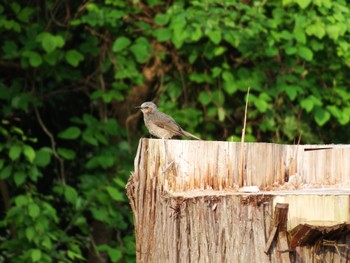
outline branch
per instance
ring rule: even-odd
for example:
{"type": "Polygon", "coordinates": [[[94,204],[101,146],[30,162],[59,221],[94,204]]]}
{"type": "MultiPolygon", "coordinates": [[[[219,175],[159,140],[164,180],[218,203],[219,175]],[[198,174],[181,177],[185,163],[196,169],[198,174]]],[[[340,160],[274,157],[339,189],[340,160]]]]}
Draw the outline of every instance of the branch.
{"type": "Polygon", "coordinates": [[[48,129],[45,124],[44,124],[42,119],[37,108],[35,106],[34,108],[35,114],[38,121],[41,127],[44,132],[49,138],[51,143],[51,147],[54,157],[58,160],[60,168],[60,174],[61,180],[63,185],[65,185],[65,174],[64,161],[58,154],[56,148],[56,142],[53,135],[48,129]]]}

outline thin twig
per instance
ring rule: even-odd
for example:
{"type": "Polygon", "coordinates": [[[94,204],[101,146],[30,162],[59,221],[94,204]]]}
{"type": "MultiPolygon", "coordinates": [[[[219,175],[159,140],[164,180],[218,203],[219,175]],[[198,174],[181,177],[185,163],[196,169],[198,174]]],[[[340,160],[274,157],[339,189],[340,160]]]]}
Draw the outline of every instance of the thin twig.
{"type": "Polygon", "coordinates": [[[98,247],[95,241],[93,236],[90,234],[91,245],[94,252],[94,255],[98,258],[99,262],[105,262],[105,259],[98,250],[98,247]]]}
{"type": "Polygon", "coordinates": [[[245,181],[244,179],[245,179],[243,175],[244,167],[244,162],[245,164],[244,157],[244,143],[246,128],[247,113],[248,107],[249,95],[250,87],[248,87],[246,101],[245,110],[243,127],[242,132],[241,140],[240,159],[240,168],[239,174],[240,178],[239,179],[239,183],[240,187],[242,187],[245,181]]]}
{"type": "Polygon", "coordinates": [[[56,142],[53,135],[48,129],[44,123],[41,117],[37,108],[35,106],[34,108],[35,114],[38,121],[41,127],[44,132],[49,138],[50,139],[52,152],[55,158],[58,160],[60,169],[60,177],[63,185],[65,185],[65,174],[64,161],[58,154],[56,148],[56,142]]]}

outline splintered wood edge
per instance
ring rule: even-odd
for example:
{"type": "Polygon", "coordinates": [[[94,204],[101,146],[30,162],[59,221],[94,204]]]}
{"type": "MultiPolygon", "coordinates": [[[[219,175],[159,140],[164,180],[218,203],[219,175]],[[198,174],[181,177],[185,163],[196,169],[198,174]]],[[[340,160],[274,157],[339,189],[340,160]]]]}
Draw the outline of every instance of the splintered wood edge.
{"type": "Polygon", "coordinates": [[[235,190],[214,190],[210,189],[204,190],[194,190],[183,192],[168,192],[165,194],[169,197],[176,197],[193,198],[207,196],[226,196],[230,195],[239,196],[257,196],[262,195],[269,196],[292,195],[350,195],[350,189],[348,188],[343,189],[335,188],[316,188],[314,189],[288,190],[274,191],[261,191],[252,193],[248,192],[238,192],[235,190]]]}

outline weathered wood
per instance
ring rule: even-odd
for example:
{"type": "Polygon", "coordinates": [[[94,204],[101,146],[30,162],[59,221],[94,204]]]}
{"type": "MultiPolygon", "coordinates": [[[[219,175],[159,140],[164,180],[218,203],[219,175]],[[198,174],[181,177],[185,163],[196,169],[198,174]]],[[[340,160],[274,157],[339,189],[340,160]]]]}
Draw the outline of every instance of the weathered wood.
{"type": "Polygon", "coordinates": [[[288,210],[289,204],[285,203],[277,203],[275,207],[274,218],[274,222],[273,220],[274,227],[277,227],[278,236],[277,240],[277,245],[280,263],[289,263],[290,261],[289,252],[289,248],[287,236],[287,228],[288,214],[288,210]]]}
{"type": "Polygon", "coordinates": [[[287,203],[277,203],[275,207],[274,224],[274,226],[278,226],[278,231],[285,231],[287,230],[288,212],[289,204],[287,203]]]}
{"type": "MultiPolygon", "coordinates": [[[[338,238],[342,238],[350,233],[350,224],[342,223],[344,224],[339,224],[331,226],[316,226],[307,224],[303,224],[299,225],[290,231],[291,238],[290,245],[293,249],[298,246],[303,246],[307,245],[311,246],[315,245],[318,241],[334,241],[338,238]]],[[[350,245],[349,248],[350,250],[350,245]]]]}
{"type": "Polygon", "coordinates": [[[276,236],[278,228],[278,226],[273,226],[271,231],[267,242],[266,243],[264,251],[267,255],[269,251],[276,236]]]}
{"type": "Polygon", "coordinates": [[[349,202],[350,190],[344,191],[335,188],[333,189],[319,189],[290,191],[287,195],[280,191],[275,192],[276,196],[274,199],[274,203],[289,203],[289,211],[290,217],[288,221],[288,230],[292,229],[298,225],[301,224],[307,223],[320,226],[328,226],[350,221],[349,202]]]}
{"type": "MultiPolygon", "coordinates": [[[[341,201],[343,196],[347,196],[347,201],[343,201],[347,215],[343,217],[333,216],[334,221],[349,217],[349,199],[350,191],[338,189],[325,195],[325,191],[308,192],[303,190],[281,192],[280,190],[326,185],[336,187],[349,185],[350,171],[342,171],[335,166],[350,159],[350,150],[337,146],[326,146],[334,149],[310,150],[318,146],[298,146],[267,144],[245,144],[244,153],[244,180],[248,186],[256,186],[265,191],[254,193],[238,192],[239,182],[239,155],[241,148],[239,143],[195,141],[158,140],[141,139],[135,161],[135,170],[126,186],[134,216],[135,226],[137,262],[274,262],[280,262],[280,258],[288,248],[286,231],[278,231],[278,241],[271,246],[269,255],[265,254],[269,228],[271,224],[273,207],[277,202],[289,203],[289,216],[295,213],[292,202],[313,205],[302,200],[313,199],[306,196],[325,196],[338,194],[341,201]],[[329,158],[332,167],[324,171],[320,168],[327,164],[318,164],[316,154],[321,154],[321,158],[325,163],[329,158]],[[292,184],[284,181],[292,178],[300,178],[292,184]],[[341,185],[338,178],[345,179],[341,185]],[[335,176],[333,172],[340,172],[335,176]],[[305,159],[310,160],[306,164],[305,159]]],[[[302,263],[308,263],[314,256],[312,248],[297,248],[302,263]]],[[[327,262],[342,262],[343,254],[338,257],[339,261],[332,261],[332,253],[320,254],[325,250],[321,246],[317,253],[323,256],[327,262]]],[[[290,222],[296,222],[294,218],[289,218],[285,230],[290,229],[290,222]]]]}
{"type": "Polygon", "coordinates": [[[281,253],[289,252],[288,242],[287,241],[286,236],[287,228],[288,204],[282,203],[277,203],[275,206],[274,218],[273,223],[272,229],[269,237],[267,243],[266,243],[264,252],[266,253],[270,250],[272,243],[275,238],[277,233],[278,233],[278,245],[280,256],[281,263],[282,262],[287,262],[286,259],[285,254],[281,255],[281,253]]]}
{"type": "MultiPolygon", "coordinates": [[[[150,151],[145,161],[152,165],[155,173],[159,174],[160,183],[164,185],[166,191],[173,192],[189,191],[193,189],[236,190],[239,186],[240,155],[242,147],[240,143],[211,141],[186,141],[172,140],[142,139],[142,144],[150,151]]],[[[344,187],[350,187],[350,146],[332,145],[332,149],[325,149],[316,151],[304,150],[309,149],[326,148],[322,145],[318,146],[312,145],[282,145],[266,143],[245,143],[243,154],[244,180],[247,186],[255,185],[262,189],[277,189],[282,186],[289,186],[284,183],[290,177],[296,174],[302,179],[299,187],[316,187],[339,184],[344,187]]],[[[293,189],[291,185],[289,189],[293,189]]]]}
{"type": "Polygon", "coordinates": [[[280,257],[279,258],[281,263],[289,263],[291,262],[289,252],[290,252],[289,248],[288,243],[287,231],[279,231],[278,234],[278,252],[280,257]]]}

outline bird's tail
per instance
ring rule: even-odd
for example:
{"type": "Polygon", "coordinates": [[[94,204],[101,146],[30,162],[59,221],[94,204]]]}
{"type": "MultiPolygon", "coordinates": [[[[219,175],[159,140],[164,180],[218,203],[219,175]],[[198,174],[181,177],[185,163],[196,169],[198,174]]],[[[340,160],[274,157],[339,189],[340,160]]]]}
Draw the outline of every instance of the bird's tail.
{"type": "Polygon", "coordinates": [[[183,135],[189,137],[191,137],[198,140],[202,140],[198,137],[197,137],[194,135],[190,133],[183,130],[182,131],[183,135]]]}

